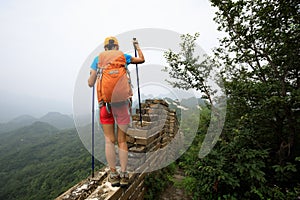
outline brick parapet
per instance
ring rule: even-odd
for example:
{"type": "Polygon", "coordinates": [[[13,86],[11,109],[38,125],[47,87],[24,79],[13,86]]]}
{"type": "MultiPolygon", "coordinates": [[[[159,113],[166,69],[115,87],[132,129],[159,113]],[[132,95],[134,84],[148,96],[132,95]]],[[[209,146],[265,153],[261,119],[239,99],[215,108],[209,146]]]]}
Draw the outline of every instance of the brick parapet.
{"type": "MultiPolygon", "coordinates": [[[[127,135],[127,141],[129,149],[128,154],[128,165],[129,171],[136,171],[140,173],[130,173],[130,184],[127,188],[113,187],[110,184],[107,180],[107,177],[109,169],[106,167],[95,173],[95,177],[93,178],[89,177],[77,184],[55,199],[58,200],[79,200],[83,199],[88,200],[125,200],[130,199],[135,200],[144,199],[144,194],[146,190],[144,183],[145,176],[152,172],[149,172],[151,168],[155,168],[163,163],[170,163],[180,153],[176,150],[180,149],[183,144],[183,134],[179,132],[179,125],[175,110],[170,109],[166,101],[159,99],[148,99],[141,105],[142,120],[142,127],[139,120],[139,114],[133,115],[132,118],[133,119],[132,126],[128,128],[127,135]],[[177,134],[179,139],[172,141],[172,140],[177,134]],[[135,169],[130,170],[130,166],[135,169]]],[[[138,108],[136,113],[139,113],[138,108]]]]}

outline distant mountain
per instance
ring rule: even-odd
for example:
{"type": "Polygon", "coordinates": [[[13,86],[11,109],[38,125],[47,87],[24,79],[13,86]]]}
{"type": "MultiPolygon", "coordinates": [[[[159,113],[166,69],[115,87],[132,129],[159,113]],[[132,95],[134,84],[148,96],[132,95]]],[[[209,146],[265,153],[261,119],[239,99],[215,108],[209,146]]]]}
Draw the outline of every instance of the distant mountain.
{"type": "Polygon", "coordinates": [[[15,130],[1,134],[0,135],[1,140],[0,143],[0,148],[2,152],[6,152],[9,151],[14,152],[23,147],[29,146],[38,143],[40,139],[47,139],[45,138],[58,132],[60,130],[55,127],[47,123],[37,121],[32,124],[15,130]]]}
{"type": "Polygon", "coordinates": [[[38,120],[37,119],[29,115],[22,115],[12,120],[7,123],[4,123],[0,124],[0,133],[8,132],[31,124],[38,120]]]}
{"type": "Polygon", "coordinates": [[[36,118],[29,115],[22,115],[14,119],[9,121],[10,122],[0,124],[0,134],[3,133],[8,132],[19,129],[19,128],[30,125],[36,122],[45,122],[57,128],[57,129],[61,129],[74,128],[74,122],[71,116],[62,114],[58,112],[50,112],[40,118],[36,118]]]}
{"type": "Polygon", "coordinates": [[[6,91],[0,89],[1,98],[0,99],[0,122],[7,122],[16,117],[23,114],[28,114],[32,116],[41,116],[46,113],[50,111],[58,111],[62,113],[72,113],[72,106],[71,102],[57,101],[57,100],[41,98],[42,97],[27,95],[19,92],[23,91],[6,91]]]}
{"type": "Polygon", "coordinates": [[[17,132],[17,131],[22,133],[26,133],[30,132],[40,134],[38,135],[45,134],[50,134],[58,132],[59,130],[58,128],[46,122],[37,121],[32,124],[28,126],[26,126],[15,131],[17,132]]]}
{"type": "Polygon", "coordinates": [[[50,134],[55,133],[59,131],[59,129],[48,123],[39,121],[36,121],[31,124],[14,130],[1,135],[23,135],[28,133],[32,133],[40,135],[42,134],[47,135],[45,134],[50,134]]]}
{"type": "Polygon", "coordinates": [[[16,118],[12,121],[10,122],[12,123],[28,125],[32,123],[38,119],[34,117],[29,115],[22,115],[16,118]]]}
{"type": "Polygon", "coordinates": [[[50,112],[48,113],[39,119],[39,121],[46,122],[54,126],[59,129],[74,128],[74,122],[72,118],[68,115],[65,115],[58,112],[50,112]]]}

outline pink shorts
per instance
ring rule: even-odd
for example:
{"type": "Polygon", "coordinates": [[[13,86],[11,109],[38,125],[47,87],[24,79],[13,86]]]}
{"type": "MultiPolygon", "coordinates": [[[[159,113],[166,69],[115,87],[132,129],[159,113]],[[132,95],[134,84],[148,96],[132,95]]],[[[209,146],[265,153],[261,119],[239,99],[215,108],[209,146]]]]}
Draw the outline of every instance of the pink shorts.
{"type": "Polygon", "coordinates": [[[100,123],[103,124],[114,124],[116,121],[116,124],[125,125],[130,123],[130,108],[129,103],[125,103],[121,105],[111,105],[107,108],[105,105],[100,108],[100,113],[99,111],[100,117],[100,123]]]}

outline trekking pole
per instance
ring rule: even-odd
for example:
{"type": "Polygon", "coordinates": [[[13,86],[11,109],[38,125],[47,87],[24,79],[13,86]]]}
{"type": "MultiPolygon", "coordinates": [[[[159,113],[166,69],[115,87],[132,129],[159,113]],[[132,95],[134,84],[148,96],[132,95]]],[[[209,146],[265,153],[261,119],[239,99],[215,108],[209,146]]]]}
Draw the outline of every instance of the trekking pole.
{"type": "MultiPolygon", "coordinates": [[[[142,120],[141,105],[140,92],[139,83],[139,79],[138,68],[138,64],[136,64],[136,71],[137,79],[138,95],[139,109],[139,113],[141,128],[142,126],[142,120]]],[[[134,44],[135,53],[135,57],[137,57],[137,51],[135,47],[135,46],[134,44]]],[[[136,40],[136,38],[133,38],[134,43],[136,40]]]]}
{"type": "Polygon", "coordinates": [[[94,86],[93,85],[92,92],[92,178],[94,178],[94,92],[95,94],[94,90],[94,86]]]}

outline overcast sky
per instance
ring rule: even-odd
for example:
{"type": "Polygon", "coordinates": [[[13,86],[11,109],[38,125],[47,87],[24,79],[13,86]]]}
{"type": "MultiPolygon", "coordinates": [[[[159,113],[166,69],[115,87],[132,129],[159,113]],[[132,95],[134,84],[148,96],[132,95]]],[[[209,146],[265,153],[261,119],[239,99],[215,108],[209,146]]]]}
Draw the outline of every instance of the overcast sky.
{"type": "MultiPolygon", "coordinates": [[[[181,34],[199,32],[200,36],[197,42],[208,54],[217,45],[219,34],[216,30],[217,26],[213,21],[214,11],[208,0],[155,0],[147,1],[131,0],[125,1],[119,0],[26,0],[0,0],[0,23],[1,27],[0,36],[0,90],[3,105],[3,99],[9,99],[7,95],[19,95],[29,99],[44,99],[46,106],[48,101],[60,102],[67,107],[63,112],[72,113],[72,99],[76,77],[88,56],[97,46],[101,44],[106,36],[115,35],[136,29],[147,28],[160,28],[175,31],[181,34]]],[[[140,41],[141,47],[144,41],[140,41]]],[[[18,101],[23,102],[22,97],[18,101]]],[[[56,107],[50,107],[55,111],[56,107]]]]}

